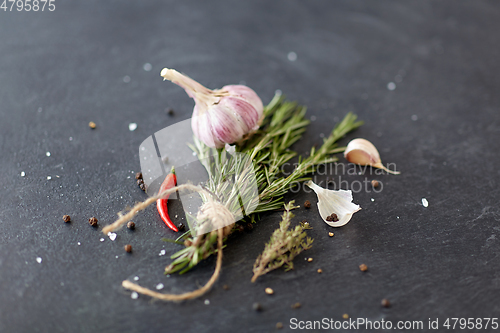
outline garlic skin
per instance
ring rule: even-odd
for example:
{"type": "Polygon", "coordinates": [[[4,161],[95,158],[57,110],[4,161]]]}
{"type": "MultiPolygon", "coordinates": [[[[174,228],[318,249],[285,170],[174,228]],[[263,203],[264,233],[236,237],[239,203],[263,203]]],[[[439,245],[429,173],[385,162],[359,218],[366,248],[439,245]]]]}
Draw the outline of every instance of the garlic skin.
{"type": "Polygon", "coordinates": [[[304,184],[314,190],[318,198],[318,209],[321,217],[327,224],[333,227],[340,227],[348,223],[352,217],[353,214],[362,208],[358,205],[352,203],[353,198],[351,190],[330,190],[322,188],[310,180],[304,184]],[[337,214],[338,220],[335,222],[326,220],[333,213],[337,214]]]}
{"type": "Polygon", "coordinates": [[[193,133],[208,146],[214,148],[221,148],[228,144],[234,143],[242,139],[249,133],[258,129],[262,120],[264,107],[262,102],[258,95],[249,87],[242,85],[227,85],[220,89],[215,90],[211,90],[205,87],[194,80],[180,73],[173,69],[164,68],[160,74],[165,80],[168,80],[184,88],[187,94],[196,101],[191,122],[193,133]]]}
{"type": "Polygon", "coordinates": [[[373,167],[382,169],[389,173],[394,174],[401,174],[397,171],[392,171],[388,169],[382,164],[380,156],[378,151],[372,143],[367,140],[361,138],[357,138],[349,142],[344,152],[344,156],[349,162],[363,166],[368,165],[373,167]]]}

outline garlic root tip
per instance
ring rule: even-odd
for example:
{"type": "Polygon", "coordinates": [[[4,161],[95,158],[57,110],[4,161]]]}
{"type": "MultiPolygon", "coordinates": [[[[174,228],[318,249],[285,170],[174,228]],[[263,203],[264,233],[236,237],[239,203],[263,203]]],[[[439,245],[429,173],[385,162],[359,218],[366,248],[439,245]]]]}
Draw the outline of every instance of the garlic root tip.
{"type": "Polygon", "coordinates": [[[164,70],[163,68],[160,74],[160,76],[164,77],[165,76],[166,76],[169,70],[168,68],[164,68],[164,70]]]}
{"type": "Polygon", "coordinates": [[[393,171],[388,169],[381,163],[377,163],[372,165],[374,167],[379,168],[391,174],[397,175],[401,173],[398,171],[393,171]]]}

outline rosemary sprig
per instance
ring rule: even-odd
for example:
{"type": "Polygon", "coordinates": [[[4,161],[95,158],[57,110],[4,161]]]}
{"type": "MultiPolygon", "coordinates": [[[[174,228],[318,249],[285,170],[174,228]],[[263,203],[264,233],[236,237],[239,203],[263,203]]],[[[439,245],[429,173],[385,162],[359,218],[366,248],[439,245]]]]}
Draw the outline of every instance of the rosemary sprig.
{"type": "MultiPolygon", "coordinates": [[[[356,121],[357,117],[351,113],[347,114],[324,141],[319,149],[312,147],[309,156],[305,158],[300,157],[294,170],[288,175],[284,175],[281,170],[284,164],[299,154],[290,149],[291,145],[299,140],[310,122],[305,119],[306,108],[285,100],[284,96],[276,95],[270,103],[264,108],[264,118],[259,130],[246,140],[236,145],[236,151],[246,155],[247,159],[243,161],[238,160],[231,162],[222,151],[214,151],[195,138],[194,143],[191,147],[209,174],[209,180],[206,186],[213,194],[224,198],[218,198],[226,205],[236,209],[242,202],[244,207],[254,207],[253,212],[247,217],[254,223],[258,218],[258,213],[279,209],[283,204],[283,197],[292,187],[301,182],[310,179],[305,176],[315,171],[318,165],[338,161],[333,154],[342,152],[345,148],[337,146],[336,142],[346,134],[362,125],[362,121],[356,121]],[[258,189],[258,195],[245,186],[239,186],[247,181],[245,177],[248,171],[251,166],[258,189]],[[232,177],[235,183],[233,187],[228,187],[226,180],[232,177]],[[248,166],[248,160],[253,164],[248,166]]],[[[174,261],[166,268],[165,273],[169,274],[178,271],[182,273],[186,272],[203,260],[216,252],[215,246],[217,241],[217,233],[210,233],[195,237],[184,236],[186,248],[171,256],[174,261]]]]}
{"type": "Polygon", "coordinates": [[[254,275],[250,281],[255,282],[258,277],[282,266],[285,266],[285,271],[293,269],[293,259],[301,252],[308,249],[312,246],[313,239],[307,236],[304,228],[299,224],[293,229],[289,230],[291,220],[294,216],[291,210],[299,207],[294,205],[294,200],[285,205],[285,211],[282,216],[282,220],[279,225],[279,228],[274,231],[269,241],[265,246],[264,251],[259,255],[254,264],[253,271],[254,275]]]}

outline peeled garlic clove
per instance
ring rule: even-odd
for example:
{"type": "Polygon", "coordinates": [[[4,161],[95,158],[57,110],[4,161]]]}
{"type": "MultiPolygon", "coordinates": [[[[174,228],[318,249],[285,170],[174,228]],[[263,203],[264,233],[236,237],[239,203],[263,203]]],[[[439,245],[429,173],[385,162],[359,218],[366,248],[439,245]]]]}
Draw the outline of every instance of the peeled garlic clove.
{"type": "Polygon", "coordinates": [[[382,169],[392,174],[401,174],[397,171],[392,171],[388,169],[382,164],[380,156],[378,151],[372,143],[367,140],[361,138],[357,138],[349,142],[344,153],[345,158],[350,162],[355,164],[362,165],[369,165],[373,167],[382,169]]]}
{"type": "Polygon", "coordinates": [[[195,105],[191,122],[192,128],[195,135],[208,146],[214,148],[222,148],[227,144],[231,144],[240,140],[253,131],[257,130],[263,117],[263,103],[256,93],[251,88],[241,85],[228,85],[216,90],[210,90],[192,79],[172,69],[163,68],[160,75],[165,79],[169,80],[185,89],[186,93],[195,100],[195,105]]]}
{"type": "Polygon", "coordinates": [[[320,215],[327,224],[333,227],[340,227],[348,223],[352,217],[353,214],[361,209],[359,205],[352,203],[352,192],[349,190],[331,190],[325,189],[310,181],[309,181],[304,184],[314,190],[318,197],[318,207],[320,215]],[[338,221],[329,221],[328,219],[332,213],[337,214],[338,221]]]}

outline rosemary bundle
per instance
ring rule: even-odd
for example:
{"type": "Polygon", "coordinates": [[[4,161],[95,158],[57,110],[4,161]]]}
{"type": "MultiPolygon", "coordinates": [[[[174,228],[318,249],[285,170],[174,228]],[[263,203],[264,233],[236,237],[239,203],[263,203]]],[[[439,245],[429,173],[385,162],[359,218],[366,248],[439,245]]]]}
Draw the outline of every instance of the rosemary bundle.
{"type": "MultiPolygon", "coordinates": [[[[300,139],[310,121],[305,118],[306,108],[294,102],[285,101],[285,96],[275,95],[271,102],[264,109],[264,118],[259,130],[248,139],[236,145],[236,151],[247,155],[252,162],[259,193],[258,196],[241,194],[243,206],[256,206],[252,213],[246,217],[247,221],[254,223],[258,220],[259,213],[280,209],[283,205],[283,195],[301,182],[309,179],[306,175],[313,172],[318,165],[338,161],[333,155],[344,151],[346,147],[338,147],[336,142],[348,133],[362,125],[362,121],[356,121],[357,117],[349,112],[324,141],[319,149],[312,147],[307,158],[299,157],[296,167],[289,175],[283,175],[282,170],[283,165],[299,154],[289,148],[300,139]]],[[[170,257],[175,260],[165,268],[165,274],[170,274],[178,271],[182,274],[188,271],[200,262],[216,252],[217,233],[213,232],[197,236],[192,238],[189,231],[177,238],[176,243],[182,243],[187,246],[170,257]]],[[[222,191],[218,187],[222,180],[236,170],[228,171],[226,155],[207,146],[195,137],[191,148],[196,154],[208,173],[210,181],[206,185],[211,192],[218,196],[222,191]],[[209,156],[215,156],[215,160],[211,163],[207,163],[209,156]]],[[[236,229],[234,224],[232,229],[228,228],[224,234],[225,238],[236,229]]],[[[238,197],[235,193],[229,194],[225,193],[223,197],[234,198],[238,197]]],[[[232,188],[233,192],[240,189],[237,183],[232,188]]]]}
{"type": "MultiPolygon", "coordinates": [[[[178,244],[184,244],[185,248],[172,255],[173,262],[165,268],[165,275],[177,272],[183,274],[211,255],[217,252],[217,264],[213,275],[206,285],[195,291],[178,295],[158,293],[128,281],[121,283],[125,288],[163,300],[178,301],[198,297],[211,288],[220,273],[224,243],[240,221],[255,223],[259,218],[259,213],[280,209],[283,205],[283,195],[299,183],[309,179],[306,175],[315,171],[318,165],[338,161],[334,154],[343,152],[345,147],[337,147],[337,141],[349,132],[363,124],[350,112],[335,127],[319,148],[312,147],[307,158],[298,157],[298,163],[288,176],[281,171],[284,164],[299,155],[290,147],[301,138],[310,122],[305,119],[306,108],[293,102],[285,101],[284,96],[276,95],[264,109],[261,127],[249,137],[233,146],[239,157],[229,158],[224,148],[211,148],[195,136],[194,144],[190,146],[208,173],[208,181],[200,186],[185,184],[171,188],[136,205],[125,214],[119,213],[119,219],[103,229],[104,233],[115,230],[133,218],[136,214],[161,198],[177,190],[187,190],[197,192],[204,202],[196,215],[185,214],[192,228],[174,241],[178,244]],[[250,208],[241,213],[241,207],[250,208]],[[213,231],[199,233],[200,229],[213,231]],[[246,186],[250,183],[256,186],[246,186]]],[[[300,226],[291,233],[301,239],[300,244],[293,243],[285,260],[286,252],[280,252],[282,261],[276,262],[269,261],[266,250],[256,264],[254,278],[286,263],[288,269],[293,267],[291,261],[296,254],[311,246],[311,239],[302,240],[306,233],[294,233],[307,228],[300,226]]],[[[286,219],[289,220],[293,203],[286,206],[286,219]]],[[[283,230],[277,232],[287,234],[288,222],[283,222],[283,230]]],[[[271,240],[273,248],[275,242],[271,240]]]]}

